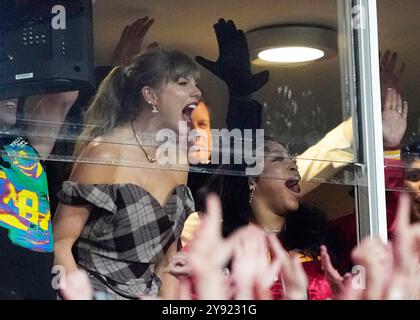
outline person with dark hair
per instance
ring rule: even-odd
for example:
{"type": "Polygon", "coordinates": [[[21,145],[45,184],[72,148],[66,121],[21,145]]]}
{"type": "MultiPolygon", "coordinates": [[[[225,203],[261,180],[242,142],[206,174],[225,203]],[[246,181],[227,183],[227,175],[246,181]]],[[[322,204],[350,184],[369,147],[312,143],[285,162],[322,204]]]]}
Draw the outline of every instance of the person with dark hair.
{"type": "MultiPolygon", "coordinates": [[[[265,156],[262,174],[257,176],[236,178],[236,193],[230,201],[241,202],[241,209],[224,215],[224,223],[225,231],[231,232],[240,226],[252,223],[260,227],[268,233],[276,234],[290,254],[298,256],[306,272],[308,280],[308,299],[321,299],[331,298],[331,292],[328,283],[324,277],[318,258],[320,245],[326,245],[326,233],[327,223],[326,216],[320,210],[299,205],[301,197],[299,183],[301,179],[296,162],[282,145],[273,139],[266,139],[264,143],[264,150],[265,156]]],[[[281,283],[281,275],[275,283],[272,288],[273,298],[280,299],[283,295],[283,289],[281,283]]],[[[222,198],[229,196],[222,193],[222,198]]]]}
{"type": "Polygon", "coordinates": [[[189,214],[194,211],[194,202],[187,184],[188,160],[184,150],[171,151],[178,139],[187,139],[183,135],[187,133],[179,129],[180,121],[189,121],[190,109],[196,107],[201,97],[201,90],[197,87],[198,71],[196,64],[187,56],[177,51],[165,50],[155,50],[135,56],[128,65],[116,67],[103,81],[94,100],[85,113],[83,130],[75,152],[83,162],[76,163],[69,180],[64,182],[59,197],[61,201],[54,222],[55,252],[55,265],[63,265],[67,274],[80,267],[89,272],[94,290],[106,292],[113,299],[135,299],[142,295],[158,295],[165,298],[176,298],[178,293],[178,280],[162,271],[169,256],[176,252],[180,235],[185,221],[189,214]],[[162,129],[175,135],[163,144],[159,137],[162,129]]]}
{"type": "MultiPolygon", "coordinates": [[[[263,71],[252,75],[247,41],[242,30],[237,29],[233,21],[221,18],[213,27],[218,41],[219,49],[219,58],[215,61],[210,61],[201,56],[197,56],[195,61],[222,80],[228,88],[229,98],[228,108],[226,116],[227,130],[238,129],[257,129],[261,127],[262,111],[262,106],[256,101],[252,99],[252,94],[257,91],[267,83],[269,76],[269,71],[263,71]]],[[[190,171],[188,184],[191,185],[196,202],[196,208],[198,212],[204,212],[204,200],[207,193],[213,192],[220,193],[222,177],[217,171],[226,167],[217,164],[201,162],[195,166],[195,169],[202,169],[202,172],[190,171]]],[[[190,216],[186,224],[186,228],[183,234],[184,243],[188,241],[192,238],[195,229],[199,222],[198,213],[190,216]]],[[[210,160],[212,148],[212,138],[210,132],[210,128],[206,129],[208,136],[207,141],[210,149],[208,155],[210,160]]],[[[225,206],[233,203],[227,199],[223,199],[222,203],[224,207],[223,211],[228,210],[225,206]]],[[[237,172],[240,173],[243,169],[241,166],[237,172]]],[[[215,150],[221,153],[224,150],[215,150]]],[[[229,179],[228,176],[222,179],[229,179]]],[[[205,154],[201,152],[202,157],[205,154]]]]}
{"type": "MultiPolygon", "coordinates": [[[[335,241],[335,252],[341,265],[347,261],[346,255],[356,246],[356,237],[355,214],[327,222],[324,214],[313,208],[300,207],[299,202],[301,196],[299,171],[295,160],[291,158],[286,149],[274,139],[265,139],[264,146],[264,171],[260,176],[250,177],[247,184],[247,177],[224,177],[222,195],[226,212],[223,218],[225,233],[229,234],[241,226],[253,223],[270,233],[276,233],[283,244],[292,254],[299,254],[308,278],[308,299],[326,299],[332,297],[332,293],[319,261],[321,245],[331,244],[335,241]],[[337,241],[344,237],[346,241],[337,241]]],[[[408,107],[407,103],[403,103],[400,95],[393,89],[386,94],[383,112],[384,136],[384,146],[390,149],[395,145],[399,144],[405,132],[408,107]]],[[[390,232],[394,221],[397,203],[389,198],[393,195],[387,194],[389,228],[390,232]]],[[[395,167],[386,168],[387,182],[387,187],[394,187],[396,182],[395,167]]],[[[271,290],[275,298],[282,297],[281,281],[277,281],[271,290]]]]}
{"type": "MultiPolygon", "coordinates": [[[[226,84],[229,95],[228,109],[226,115],[226,126],[228,130],[238,130],[252,129],[254,139],[256,130],[262,128],[262,105],[252,98],[253,93],[259,90],[268,82],[269,72],[263,71],[252,75],[247,41],[243,31],[237,28],[232,20],[220,19],[214,26],[216,36],[219,47],[219,56],[216,61],[210,61],[202,57],[196,57],[196,61],[219,78],[226,84]]],[[[316,145],[309,148],[297,158],[298,164],[304,181],[311,181],[314,177],[318,181],[326,177],[330,177],[341,169],[348,162],[352,160],[353,154],[351,150],[352,138],[352,122],[351,118],[342,123],[332,130],[320,141],[316,145]],[[308,159],[322,159],[326,161],[316,161],[308,159]],[[335,161],[340,158],[340,162],[335,161]]],[[[237,190],[242,189],[243,183],[235,177],[223,176],[223,186],[218,178],[210,177],[211,172],[232,171],[238,174],[244,173],[244,165],[226,167],[209,163],[210,164],[199,164],[193,168],[202,169],[202,173],[194,171],[190,172],[188,185],[191,185],[196,202],[196,211],[201,211],[205,208],[199,205],[205,191],[219,192],[221,188],[232,190],[233,197],[237,190]],[[206,180],[211,180],[210,190],[207,184],[206,180]]],[[[222,200],[225,215],[229,212],[245,213],[246,205],[228,197],[222,200]]],[[[182,241],[186,242],[192,238],[193,231],[198,224],[198,214],[192,214],[187,221],[182,241]]],[[[307,194],[320,185],[314,182],[301,184],[301,195],[307,194]]],[[[226,223],[224,231],[225,236],[231,232],[228,226],[233,224],[226,223]]],[[[234,220],[242,220],[236,216],[234,220]]],[[[228,221],[230,217],[223,217],[228,221]]]]}
{"type": "Polygon", "coordinates": [[[416,141],[405,147],[402,150],[401,158],[405,164],[404,169],[404,187],[408,190],[412,200],[411,221],[413,223],[420,222],[420,142],[416,141]]]}
{"type": "MultiPolygon", "coordinates": [[[[299,208],[300,191],[296,190],[300,178],[295,161],[292,161],[286,150],[276,141],[266,137],[265,142],[265,151],[268,156],[264,162],[264,172],[261,177],[254,177],[249,180],[255,186],[259,185],[257,194],[250,195],[247,176],[240,176],[224,175],[219,178],[213,177],[207,179],[198,190],[197,195],[199,199],[204,200],[207,193],[216,191],[221,195],[223,210],[223,232],[226,237],[239,228],[252,222],[269,232],[275,230],[280,234],[284,223],[282,216],[299,208]],[[250,210],[250,203],[264,204],[262,208],[259,204],[250,210]],[[261,192],[260,187],[266,190],[261,192]]],[[[257,129],[261,127],[262,107],[259,103],[251,98],[251,94],[261,88],[268,80],[268,70],[252,76],[250,68],[250,63],[246,40],[242,30],[238,30],[233,22],[220,19],[214,26],[219,45],[220,56],[215,63],[200,57],[195,58],[199,63],[223,80],[229,89],[229,106],[226,120],[228,129],[257,129]]],[[[326,226],[326,217],[319,213],[302,207],[296,217],[307,223],[306,227],[313,230],[312,234],[318,234],[318,239],[306,237],[305,247],[295,246],[302,243],[293,242],[292,236],[287,237],[287,242],[290,246],[290,251],[295,250],[296,254],[311,252],[306,255],[302,255],[302,261],[314,261],[310,257],[313,248],[320,245],[325,243],[323,230],[326,226]]],[[[308,272],[312,272],[308,283],[322,282],[322,271],[311,266],[308,272]]],[[[241,164],[235,164],[231,161],[231,165],[223,165],[222,168],[239,173],[244,173],[246,165],[244,160],[241,164]]],[[[312,292],[318,289],[311,289],[311,298],[322,298],[329,297],[328,284],[324,278],[323,288],[325,292],[312,292]]],[[[274,297],[281,298],[281,284],[277,282],[272,291],[274,297]]],[[[297,224],[293,224],[294,220],[290,219],[291,226],[290,230],[296,230],[297,224]]]]}
{"type": "MultiPolygon", "coordinates": [[[[404,186],[404,170],[400,158],[401,149],[400,145],[405,133],[407,126],[408,103],[403,101],[396,89],[388,88],[385,98],[382,111],[382,116],[384,147],[385,186],[386,188],[386,208],[387,230],[388,239],[392,240],[395,234],[396,224],[396,215],[400,194],[404,186]]],[[[341,273],[349,272],[352,266],[351,255],[352,249],[357,245],[356,222],[355,212],[330,221],[328,228],[328,241],[331,245],[332,250],[336,256],[337,260],[336,268],[341,273]]]]}
{"type": "Polygon", "coordinates": [[[77,97],[77,92],[64,92],[44,95],[37,105],[33,113],[23,127],[22,122],[16,127],[18,110],[22,113],[23,99],[11,99],[0,101],[0,144],[1,150],[0,159],[0,299],[56,299],[56,294],[52,284],[53,250],[53,239],[46,172],[40,158],[46,158],[50,153],[60,127],[69,109],[77,97]],[[27,137],[19,136],[23,132],[27,137]]]}
{"type": "MultiPolygon", "coordinates": [[[[325,216],[316,209],[299,206],[299,198],[314,187],[305,185],[305,191],[300,186],[296,163],[291,162],[287,151],[276,141],[266,139],[265,146],[266,158],[262,177],[251,177],[248,185],[248,177],[224,176],[219,184],[223,208],[223,220],[224,234],[229,235],[238,228],[251,222],[271,231],[276,230],[288,249],[301,254],[302,262],[308,262],[309,299],[325,299],[332,295],[319,263],[320,247],[327,242],[328,228],[325,216]],[[299,241],[301,234],[299,228],[313,231],[305,234],[305,238],[299,241]],[[254,207],[249,205],[255,202],[259,203],[254,207]],[[297,173],[293,178],[293,172],[297,173]]],[[[249,70],[250,63],[245,39],[242,31],[237,29],[233,22],[221,20],[214,26],[218,40],[220,55],[216,62],[209,62],[199,57],[197,61],[227,83],[231,97],[227,119],[228,128],[257,129],[261,127],[261,104],[249,98],[254,89],[265,83],[261,78],[252,79],[249,70]],[[247,92],[236,105],[232,103],[239,93],[234,88],[241,88],[247,92]],[[245,79],[249,79],[257,87],[253,87],[248,83],[237,84],[245,79]],[[235,82],[236,76],[242,72],[239,82],[235,82]],[[236,64],[231,61],[242,61],[236,64]]],[[[303,159],[325,159],[322,161],[298,160],[306,177],[317,176],[327,177],[340,168],[328,168],[328,160],[337,160],[327,152],[334,151],[340,159],[345,156],[346,142],[350,147],[352,138],[352,122],[350,118],[331,132],[316,145],[307,150],[303,159]]],[[[386,147],[393,147],[400,142],[404,134],[407,114],[407,104],[402,102],[395,90],[388,90],[387,101],[383,112],[384,142],[386,147]]],[[[228,171],[244,172],[244,164],[229,166],[228,171]]],[[[273,288],[273,295],[281,296],[281,289],[278,285],[273,288]]],[[[381,64],[387,63],[389,54],[381,59],[381,64]]],[[[345,224],[347,229],[352,228],[353,224],[345,224]]],[[[357,229],[354,224],[354,230],[350,230],[352,235],[357,229]]],[[[245,92],[240,90],[239,95],[245,92]]],[[[351,252],[352,246],[348,246],[351,252]]],[[[355,218],[351,215],[350,220],[355,218]]]]}

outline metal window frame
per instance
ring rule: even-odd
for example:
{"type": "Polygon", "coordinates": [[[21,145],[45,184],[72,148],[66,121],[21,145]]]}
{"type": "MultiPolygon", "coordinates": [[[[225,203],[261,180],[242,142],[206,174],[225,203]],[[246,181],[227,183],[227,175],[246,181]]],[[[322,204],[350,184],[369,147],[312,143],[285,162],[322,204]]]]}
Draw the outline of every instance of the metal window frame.
{"type": "Polygon", "coordinates": [[[377,14],[377,0],[337,0],[337,5],[339,17],[340,40],[342,52],[341,59],[341,67],[344,73],[342,77],[342,87],[344,107],[344,114],[348,108],[353,117],[354,148],[356,185],[355,190],[355,204],[357,220],[357,227],[358,241],[366,237],[380,237],[383,241],[387,242],[387,228],[385,190],[384,161],[382,130],[381,99],[379,64],[378,54],[379,50],[377,14]]]}

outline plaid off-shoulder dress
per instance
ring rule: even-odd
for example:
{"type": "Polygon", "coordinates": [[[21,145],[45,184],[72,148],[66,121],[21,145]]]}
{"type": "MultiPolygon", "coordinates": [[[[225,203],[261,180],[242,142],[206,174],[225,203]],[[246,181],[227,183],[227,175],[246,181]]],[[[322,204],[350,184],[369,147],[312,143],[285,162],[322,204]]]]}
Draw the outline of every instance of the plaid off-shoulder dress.
{"type": "Polygon", "coordinates": [[[161,206],[151,194],[136,184],[80,184],[69,181],[65,181],[58,195],[61,202],[68,205],[91,205],[92,209],[88,220],[78,240],[73,247],[73,253],[78,265],[87,271],[90,276],[94,290],[106,293],[110,299],[136,299],[141,295],[157,295],[162,282],[154,272],[155,264],[161,261],[170,245],[179,239],[185,222],[190,213],[194,212],[194,203],[192,195],[187,185],[178,185],[173,190],[165,205],[161,206]]]}

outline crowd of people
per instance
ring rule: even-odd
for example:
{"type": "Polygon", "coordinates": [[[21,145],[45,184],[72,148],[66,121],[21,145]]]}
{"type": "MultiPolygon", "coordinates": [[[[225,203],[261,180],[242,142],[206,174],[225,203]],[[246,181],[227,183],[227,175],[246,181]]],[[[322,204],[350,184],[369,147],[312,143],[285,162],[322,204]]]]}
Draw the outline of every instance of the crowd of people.
{"type": "Polygon", "coordinates": [[[29,137],[19,137],[2,134],[0,170],[1,191],[0,216],[0,299],[218,299],[263,300],[390,299],[420,299],[420,148],[418,144],[401,147],[407,126],[408,106],[399,93],[398,83],[405,67],[396,72],[397,55],[387,52],[380,57],[382,90],[382,115],[387,203],[386,215],[389,244],[373,237],[357,242],[355,213],[345,213],[339,218],[329,220],[321,210],[301,204],[301,198],[319,185],[302,181],[330,177],[343,168],[352,157],[353,123],[351,118],[338,125],[316,144],[294,159],[279,141],[266,137],[261,145],[252,143],[252,154],[265,154],[254,164],[264,169],[258,174],[209,174],[215,171],[244,173],[249,166],[243,152],[241,161],[231,161],[227,164],[215,164],[210,159],[216,155],[211,133],[211,111],[205,98],[207,92],[199,84],[200,73],[197,63],[226,84],[229,96],[226,124],[229,130],[250,131],[255,142],[262,122],[262,105],[251,97],[269,81],[269,71],[252,74],[246,36],[231,20],[220,19],[214,26],[220,55],[215,62],[199,56],[193,59],[181,52],[163,48],[155,42],[144,48],[143,39],[155,21],[146,16],[125,27],[112,58],[111,66],[96,68],[98,88],[84,92],[68,92],[45,95],[32,113],[25,128],[15,120],[19,99],[2,100],[0,120],[3,132],[18,124],[29,137]],[[64,130],[58,123],[81,122],[76,145],[55,140],[64,130]],[[63,163],[45,164],[39,156],[45,157],[58,148],[77,159],[69,168],[63,163]],[[164,141],[158,138],[162,130],[175,134],[164,141]],[[187,151],[179,141],[189,142],[187,151]],[[409,189],[408,195],[397,189],[409,189]],[[58,125],[44,126],[45,121],[58,125]]]}

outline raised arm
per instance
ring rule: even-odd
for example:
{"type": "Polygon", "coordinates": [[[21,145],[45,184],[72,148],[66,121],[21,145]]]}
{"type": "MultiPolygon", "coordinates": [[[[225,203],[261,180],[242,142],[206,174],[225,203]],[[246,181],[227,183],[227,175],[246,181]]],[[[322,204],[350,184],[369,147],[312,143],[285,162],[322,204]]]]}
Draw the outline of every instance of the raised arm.
{"type": "MultiPolygon", "coordinates": [[[[354,160],[352,148],[353,142],[353,119],[350,118],[339,125],[328,133],[316,144],[297,157],[297,162],[303,181],[326,179],[331,177],[354,160]]],[[[398,147],[406,130],[407,108],[407,103],[402,101],[398,93],[399,83],[406,65],[402,63],[400,68],[396,71],[397,59],[398,55],[387,50],[384,55],[380,56],[380,72],[382,99],[382,117],[384,148],[398,147]]],[[[319,183],[302,183],[301,188],[301,194],[304,196],[319,186],[319,183]]]]}
{"type": "Polygon", "coordinates": [[[314,180],[327,179],[331,177],[354,160],[352,148],[353,140],[353,124],[352,117],[339,125],[328,133],[317,143],[306,150],[296,158],[300,174],[302,178],[301,189],[302,197],[318,187],[321,183],[311,182],[304,182],[314,180]]]}
{"type": "Polygon", "coordinates": [[[30,142],[33,147],[39,152],[42,157],[47,157],[51,152],[57,138],[58,134],[69,111],[76,100],[78,95],[78,91],[72,91],[68,92],[64,92],[48,94],[44,95],[32,112],[28,119],[29,121],[27,128],[30,142]]]}
{"type": "MultiPolygon", "coordinates": [[[[55,143],[57,136],[68,113],[78,96],[78,91],[66,92],[45,95],[34,109],[29,117],[30,123],[28,129],[30,133],[30,140],[32,144],[42,156],[47,157],[50,153],[55,143]]],[[[143,41],[154,21],[146,16],[138,19],[130,25],[128,25],[124,28],[119,41],[112,55],[111,64],[114,66],[127,64],[133,56],[140,53],[143,47],[143,41]]],[[[112,70],[112,66],[95,67],[96,76],[100,81],[112,70]]],[[[149,48],[158,45],[154,42],[147,47],[149,48]]]]}
{"type": "MultiPolygon", "coordinates": [[[[111,60],[111,65],[116,66],[122,65],[126,65],[130,62],[131,58],[138,54],[142,51],[143,47],[143,41],[154,21],[155,20],[150,18],[146,16],[138,19],[130,25],[126,25],[121,35],[118,43],[113,52],[111,60]]],[[[155,43],[150,44],[147,48],[157,46],[157,42],[153,42],[155,43]]]]}
{"type": "Polygon", "coordinates": [[[216,61],[210,61],[200,56],[196,57],[196,61],[205,68],[222,80],[227,86],[229,93],[229,106],[226,119],[228,129],[257,129],[261,127],[262,108],[259,103],[251,99],[251,94],[257,91],[267,83],[269,76],[268,70],[252,75],[248,46],[243,30],[237,28],[232,20],[225,21],[224,19],[220,19],[214,26],[216,36],[219,50],[219,56],[216,61]]]}

